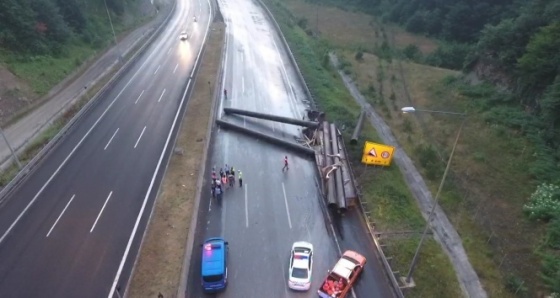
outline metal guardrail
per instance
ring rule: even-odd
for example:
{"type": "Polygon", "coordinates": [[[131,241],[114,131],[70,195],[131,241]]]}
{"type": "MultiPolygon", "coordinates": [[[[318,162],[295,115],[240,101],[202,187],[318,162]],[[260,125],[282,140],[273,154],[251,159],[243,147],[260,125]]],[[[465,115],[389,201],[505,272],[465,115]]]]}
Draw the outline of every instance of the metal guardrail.
{"type": "MultiPolygon", "coordinates": [[[[195,210],[190,223],[189,232],[187,236],[185,256],[180,284],[177,295],[176,297],[181,298],[185,297],[185,293],[188,292],[189,287],[188,283],[188,279],[191,273],[190,270],[190,260],[192,257],[194,246],[195,234],[197,229],[198,219],[198,211],[203,190],[207,191],[203,184],[204,184],[204,176],[206,172],[208,164],[208,158],[210,150],[210,145],[213,133],[216,126],[214,120],[219,117],[218,103],[221,93],[222,84],[224,75],[225,56],[227,55],[226,51],[227,47],[224,46],[221,54],[221,64],[217,71],[215,84],[212,96],[211,118],[206,131],[206,142],[203,160],[201,164],[202,166],[197,182],[197,191],[195,197],[195,201],[193,210],[195,210]]],[[[224,36],[223,41],[224,45],[228,43],[227,32],[227,24],[222,14],[224,26],[224,36]]],[[[219,5],[216,0],[211,1],[216,4],[213,17],[215,18],[219,12],[219,5]]]]}
{"type": "Polygon", "coordinates": [[[63,138],[76,124],[82,118],[98,103],[100,97],[108,91],[123,74],[125,74],[138,58],[153,41],[158,34],[165,26],[168,22],[172,14],[175,10],[176,2],[175,3],[167,16],[156,29],[151,32],[151,35],[141,48],[136,51],[136,52],[113,76],[84,106],[53,138],[53,139],[46,144],[18,173],[0,192],[0,204],[4,200],[6,196],[20,184],[24,181],[27,176],[33,172],[33,171],[38,165],[58,144],[63,138]]]}
{"type": "Polygon", "coordinates": [[[279,25],[272,14],[262,0],[257,0],[265,10],[275,26],[278,33],[282,40],[284,45],[286,48],[293,66],[296,68],[296,72],[300,81],[304,87],[306,94],[310,100],[312,104],[312,108],[316,110],[316,106],[315,98],[311,92],[306,81],[301,72],[298,65],[297,60],[293,54],[286,39],[285,38],[279,25]]]}
{"type": "MultiPolygon", "coordinates": [[[[371,237],[374,242],[378,252],[388,278],[391,282],[394,290],[395,295],[399,298],[404,298],[404,294],[397,279],[396,274],[392,270],[392,268],[383,250],[379,241],[375,235],[374,228],[371,223],[368,215],[364,205],[366,205],[362,198],[361,192],[357,191],[357,196],[359,201],[358,205],[365,222],[368,228],[368,231],[371,237]]],[[[358,189],[358,183],[355,177],[351,162],[347,163],[350,168],[351,179],[355,182],[356,189],[358,189]]],[[[345,142],[342,142],[342,147],[346,156],[349,157],[346,147],[345,142]]]]}
{"type": "MultiPolygon", "coordinates": [[[[359,192],[357,192],[358,198],[360,202],[359,207],[362,215],[368,227],[368,231],[370,234],[380,257],[386,272],[392,284],[396,296],[400,298],[404,298],[404,295],[399,284],[385,255],[379,242],[374,233],[374,229],[369,222],[368,217],[364,208],[364,203],[359,192]]],[[[305,90],[312,103],[316,106],[315,100],[297,64],[297,60],[294,56],[285,38],[279,25],[270,11],[262,0],[257,0],[263,7],[274,24],[286,48],[293,65],[294,65],[299,78],[305,88],[305,90]]],[[[351,164],[348,162],[352,178],[356,183],[356,188],[358,187],[351,164]]],[[[348,155],[344,141],[342,142],[344,151],[347,157],[348,155]]]]}

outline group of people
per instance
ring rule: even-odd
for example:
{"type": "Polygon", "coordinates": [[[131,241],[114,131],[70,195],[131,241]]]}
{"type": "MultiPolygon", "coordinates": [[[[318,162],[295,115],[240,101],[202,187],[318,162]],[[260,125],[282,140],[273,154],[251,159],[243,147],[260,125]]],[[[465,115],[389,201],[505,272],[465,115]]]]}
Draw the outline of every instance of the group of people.
{"type": "MultiPolygon", "coordinates": [[[[222,169],[221,167],[217,174],[215,165],[212,169],[211,178],[211,192],[212,196],[218,198],[216,199],[221,199],[224,192],[223,185],[229,185],[229,187],[234,187],[235,183],[236,175],[236,171],[233,166],[229,166],[226,164],[222,169]]],[[[282,168],[282,172],[289,170],[288,161],[288,157],[284,156],[284,167],[282,168]]],[[[237,178],[240,188],[243,184],[242,171],[237,172],[238,178],[237,178]]]]}
{"type": "MultiPolygon", "coordinates": [[[[229,166],[226,163],[224,168],[220,168],[219,173],[219,178],[216,172],[216,168],[214,167],[212,168],[211,187],[211,191],[212,195],[220,199],[224,191],[222,187],[224,185],[229,185],[229,187],[234,187],[235,183],[236,171],[233,166],[229,166]]],[[[238,174],[239,187],[242,187],[243,180],[241,170],[236,174],[238,174]]]]}

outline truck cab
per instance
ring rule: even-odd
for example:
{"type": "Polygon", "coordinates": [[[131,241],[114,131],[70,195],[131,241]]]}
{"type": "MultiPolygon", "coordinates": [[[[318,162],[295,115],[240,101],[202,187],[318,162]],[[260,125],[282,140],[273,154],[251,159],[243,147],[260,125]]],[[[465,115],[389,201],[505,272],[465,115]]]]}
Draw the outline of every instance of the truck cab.
{"type": "Polygon", "coordinates": [[[208,238],[202,245],[202,257],[201,268],[202,286],[204,291],[209,293],[212,292],[217,292],[225,289],[227,285],[227,264],[228,242],[221,238],[208,238]]]}
{"type": "Polygon", "coordinates": [[[360,275],[366,262],[366,258],[356,252],[349,250],[347,250],[335,265],[333,269],[328,271],[328,274],[318,291],[319,296],[322,298],[342,298],[346,297],[355,282],[360,275]]]}

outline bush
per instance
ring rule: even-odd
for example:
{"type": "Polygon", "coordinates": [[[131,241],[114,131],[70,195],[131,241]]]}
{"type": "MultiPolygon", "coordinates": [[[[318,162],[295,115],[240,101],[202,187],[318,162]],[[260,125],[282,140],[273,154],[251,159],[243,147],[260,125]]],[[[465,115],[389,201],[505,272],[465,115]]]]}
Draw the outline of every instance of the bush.
{"type": "Polygon", "coordinates": [[[560,218],[555,218],[557,219],[552,220],[550,224],[547,229],[545,243],[549,248],[554,249],[560,249],[560,218]]]}
{"type": "Polygon", "coordinates": [[[416,61],[420,60],[422,55],[418,47],[414,44],[408,44],[402,51],[403,55],[408,59],[415,61],[416,61]]]}
{"type": "Polygon", "coordinates": [[[452,69],[461,70],[468,54],[471,50],[471,46],[465,44],[455,43],[442,43],[433,53],[429,54],[426,58],[426,63],[433,66],[452,69]]]}
{"type": "Polygon", "coordinates": [[[556,292],[560,292],[560,257],[553,255],[549,254],[545,254],[543,257],[542,271],[542,275],[545,282],[550,288],[551,291],[556,292]]]}
{"type": "Polygon", "coordinates": [[[532,194],[529,200],[530,202],[524,206],[524,210],[530,219],[535,220],[539,220],[548,221],[552,219],[556,219],[560,218],[560,187],[556,185],[543,183],[537,187],[536,191],[532,194]]]}
{"type": "Polygon", "coordinates": [[[433,180],[439,177],[442,171],[441,163],[439,159],[438,160],[438,155],[436,151],[432,145],[424,146],[426,145],[419,145],[415,150],[418,157],[421,165],[426,171],[426,176],[429,180],[433,180]]]}
{"type": "Polygon", "coordinates": [[[363,61],[363,51],[358,51],[357,53],[356,51],[355,58],[358,61],[363,61]]]}
{"type": "Polygon", "coordinates": [[[520,292],[522,293],[526,293],[528,288],[524,286],[524,282],[520,277],[513,275],[509,275],[506,280],[506,288],[511,292],[516,294],[520,292]]]}

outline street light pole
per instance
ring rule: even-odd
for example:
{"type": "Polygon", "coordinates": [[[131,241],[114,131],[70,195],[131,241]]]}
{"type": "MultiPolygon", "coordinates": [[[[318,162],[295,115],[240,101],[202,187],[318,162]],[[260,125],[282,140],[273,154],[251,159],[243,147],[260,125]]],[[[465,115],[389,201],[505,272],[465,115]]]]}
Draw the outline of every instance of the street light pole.
{"type": "Polygon", "coordinates": [[[115,46],[117,49],[117,50],[119,57],[119,62],[122,62],[123,56],[120,50],[119,48],[118,50],[118,45],[116,36],[114,28],[110,14],[110,12],[109,12],[106,0],[104,0],[104,4],[106,9],[110,23],[111,28],[114,39],[115,46]]]}
{"type": "Polygon", "coordinates": [[[419,254],[425,240],[427,233],[430,228],[430,224],[436,208],[438,206],[438,202],[440,195],[442,189],[444,185],[455,151],[459,139],[463,128],[466,121],[466,113],[461,113],[444,111],[424,110],[416,109],[412,107],[405,107],[401,109],[403,113],[416,112],[425,112],[446,114],[457,115],[463,116],[463,120],[459,129],[456,136],[444,173],[436,194],[432,207],[428,215],[427,223],[423,232],[419,243],[416,250],[410,266],[409,271],[405,279],[406,284],[410,284],[412,276],[416,268],[417,263],[419,254]]]}
{"type": "Polygon", "coordinates": [[[0,133],[2,136],[8,147],[11,152],[11,153],[19,168],[20,169],[22,168],[22,164],[20,162],[18,157],[8,140],[1,127],[0,128],[0,133]]]}

